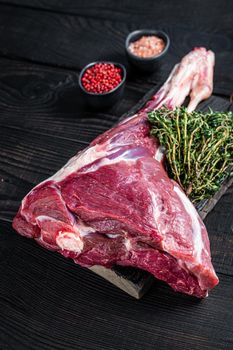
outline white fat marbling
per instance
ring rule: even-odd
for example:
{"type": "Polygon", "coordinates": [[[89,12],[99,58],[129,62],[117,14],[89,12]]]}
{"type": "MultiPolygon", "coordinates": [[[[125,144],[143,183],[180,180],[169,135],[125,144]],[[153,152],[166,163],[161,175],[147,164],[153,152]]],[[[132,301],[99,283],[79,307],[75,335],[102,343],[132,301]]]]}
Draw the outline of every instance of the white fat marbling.
{"type": "Polygon", "coordinates": [[[153,217],[156,224],[157,224],[158,219],[161,213],[160,210],[160,205],[158,203],[158,199],[155,193],[154,193],[150,190],[148,188],[148,191],[151,197],[151,203],[152,201],[151,205],[153,217]]]}
{"type": "Polygon", "coordinates": [[[45,215],[40,215],[36,217],[36,221],[43,222],[43,221],[47,221],[58,222],[58,220],[49,216],[45,215]]]}
{"type": "Polygon", "coordinates": [[[76,155],[69,160],[64,167],[63,167],[51,177],[47,180],[53,180],[57,182],[64,180],[67,176],[74,172],[78,171],[81,168],[93,162],[98,159],[103,157],[106,156],[107,151],[106,150],[101,148],[99,149],[98,145],[96,145],[86,149],[82,152],[76,155]]]}
{"type": "Polygon", "coordinates": [[[111,238],[115,238],[119,237],[119,234],[106,234],[107,237],[111,238]]]}
{"type": "Polygon", "coordinates": [[[165,151],[163,146],[159,146],[157,150],[156,151],[155,156],[154,154],[154,159],[160,162],[161,162],[164,157],[165,151]]]}
{"type": "Polygon", "coordinates": [[[106,158],[110,155],[113,154],[121,149],[121,147],[127,145],[127,143],[123,144],[120,144],[116,146],[112,147],[111,142],[111,138],[105,143],[104,147],[97,145],[90,147],[86,149],[82,152],[76,155],[69,160],[64,167],[63,167],[56,173],[45,181],[52,180],[58,182],[63,180],[69,175],[74,172],[76,172],[83,167],[97,160],[102,158],[99,164],[95,164],[86,171],[81,173],[87,173],[92,171],[96,171],[99,168],[105,165],[109,165],[117,163],[122,160],[129,161],[135,160],[138,158],[134,156],[132,158],[130,155],[131,150],[127,150],[114,159],[106,158]]]}
{"type": "MultiPolygon", "coordinates": [[[[139,154],[139,156],[131,155],[131,150],[127,150],[121,154],[113,159],[105,158],[107,157],[102,158],[98,164],[94,164],[85,171],[80,172],[82,173],[82,174],[91,172],[96,171],[101,167],[108,165],[111,165],[119,163],[120,161],[124,161],[129,162],[135,161],[141,157],[139,154]]],[[[115,148],[114,151],[115,153],[115,148]]]]}
{"type": "Polygon", "coordinates": [[[182,191],[176,186],[174,186],[174,190],[179,197],[184,206],[184,207],[190,218],[192,226],[193,239],[194,245],[194,249],[195,249],[194,253],[196,257],[197,261],[201,262],[201,258],[202,250],[205,250],[203,243],[201,231],[201,227],[196,210],[193,205],[182,191]]]}
{"type": "Polygon", "coordinates": [[[130,240],[126,238],[124,242],[124,244],[127,250],[130,251],[131,251],[132,247],[131,242],[130,240]]]}
{"type": "Polygon", "coordinates": [[[91,227],[86,225],[80,220],[75,224],[75,231],[76,229],[79,233],[81,237],[83,237],[92,233],[96,232],[96,230],[91,227]]]}

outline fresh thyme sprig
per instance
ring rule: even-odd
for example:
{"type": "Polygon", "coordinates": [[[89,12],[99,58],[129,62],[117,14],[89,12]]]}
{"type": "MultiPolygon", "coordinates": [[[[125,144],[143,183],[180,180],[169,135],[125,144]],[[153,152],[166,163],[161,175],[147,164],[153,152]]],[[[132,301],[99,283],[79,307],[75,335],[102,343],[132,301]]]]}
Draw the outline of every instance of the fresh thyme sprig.
{"type": "Polygon", "coordinates": [[[158,137],[161,143],[166,149],[166,156],[168,164],[168,172],[171,177],[178,182],[193,202],[197,202],[214,194],[219,188],[223,180],[229,172],[229,168],[233,165],[233,112],[215,112],[210,109],[207,113],[196,111],[190,113],[183,107],[170,110],[164,107],[148,113],[148,119],[152,126],[151,131],[151,135],[158,137]]]}

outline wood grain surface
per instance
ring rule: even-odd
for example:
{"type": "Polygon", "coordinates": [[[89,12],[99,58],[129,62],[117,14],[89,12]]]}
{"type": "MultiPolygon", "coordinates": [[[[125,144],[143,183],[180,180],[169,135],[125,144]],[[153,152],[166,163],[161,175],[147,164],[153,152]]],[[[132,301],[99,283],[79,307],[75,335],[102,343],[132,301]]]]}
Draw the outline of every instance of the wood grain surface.
{"type": "Polygon", "coordinates": [[[17,210],[21,199],[36,184],[55,172],[75,153],[86,146],[96,136],[109,128],[141,98],[153,86],[160,86],[174,64],[195,45],[206,45],[216,51],[215,94],[204,106],[211,102],[217,110],[229,105],[229,96],[233,91],[233,33],[230,1],[177,1],[175,6],[173,1],[139,1],[131,2],[95,1],[92,6],[80,1],[13,1],[0,1],[0,224],[0,349],[28,349],[137,350],[204,349],[229,350],[233,348],[233,187],[229,189],[205,220],[211,243],[213,262],[221,283],[212,291],[207,299],[201,301],[175,293],[162,282],[157,281],[143,299],[137,301],[101,278],[57,254],[44,250],[35,243],[16,234],[11,227],[11,221],[17,210]],[[97,113],[87,108],[81,98],[77,87],[78,75],[83,65],[93,60],[102,58],[113,59],[127,64],[128,75],[124,99],[110,110],[97,113]],[[131,70],[126,61],[124,53],[124,38],[129,31],[146,26],[150,28],[162,28],[171,36],[172,44],[167,60],[163,63],[159,72],[146,76],[131,70]]]}
{"type": "Polygon", "coordinates": [[[232,34],[232,5],[229,0],[213,1],[193,0],[180,1],[148,0],[144,2],[139,1],[123,0],[115,2],[107,0],[96,0],[90,3],[82,1],[72,0],[52,0],[48,1],[44,0],[0,0],[0,3],[11,6],[16,6],[48,12],[63,14],[67,14],[89,18],[110,19],[116,21],[129,23],[136,22],[138,27],[141,23],[145,27],[150,23],[154,22],[154,26],[163,25],[168,22],[175,25],[180,24],[189,29],[193,28],[206,33],[215,33],[223,31],[227,34],[232,34]]]}
{"type": "MultiPolygon", "coordinates": [[[[139,10],[135,19],[121,21],[115,18],[115,11],[105,19],[98,18],[103,8],[108,8],[105,0],[103,6],[90,8],[92,12],[94,8],[97,16],[90,17],[77,13],[69,14],[38,9],[31,7],[16,7],[5,4],[1,6],[0,17],[1,28],[0,35],[0,54],[3,56],[50,65],[79,70],[88,63],[97,60],[106,59],[118,61],[128,66],[124,50],[124,46],[126,35],[133,30],[146,27],[162,29],[170,36],[171,46],[166,59],[163,63],[161,69],[148,77],[130,71],[128,78],[134,82],[139,82],[143,87],[146,82],[156,83],[164,81],[174,64],[195,46],[205,46],[214,50],[216,54],[215,83],[214,88],[215,93],[230,95],[232,92],[233,58],[231,53],[233,49],[232,30],[229,21],[224,22],[228,29],[217,22],[215,16],[206,17],[200,16],[194,17],[192,11],[193,20],[187,21],[178,20],[170,12],[170,16],[164,11],[164,15],[158,18],[155,9],[146,21],[137,19],[141,14],[139,10]],[[194,25],[195,20],[199,21],[194,25]]],[[[221,18],[231,17],[226,4],[225,10],[221,1],[222,10],[218,12],[218,1],[216,1],[215,6],[212,10],[217,17],[224,11],[225,15],[221,18]]],[[[76,4],[88,11],[88,6],[83,6],[79,0],[76,4]]],[[[150,11],[151,1],[148,2],[146,13],[150,11]]],[[[178,14],[179,6],[173,10],[178,14]]],[[[127,12],[129,8],[125,7],[123,12],[127,12]]],[[[146,7],[141,5],[144,13],[146,7]]],[[[185,1],[180,1],[183,6],[185,1]]],[[[194,8],[197,12],[197,4],[194,8]]],[[[115,6],[112,2],[111,7],[115,6]]]]}

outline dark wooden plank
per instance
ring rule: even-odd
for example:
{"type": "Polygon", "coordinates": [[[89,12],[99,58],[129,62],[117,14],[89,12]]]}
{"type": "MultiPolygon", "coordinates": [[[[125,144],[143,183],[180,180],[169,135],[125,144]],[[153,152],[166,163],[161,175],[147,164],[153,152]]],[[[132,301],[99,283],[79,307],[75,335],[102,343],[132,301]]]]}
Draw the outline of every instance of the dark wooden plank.
{"type": "Polygon", "coordinates": [[[1,277],[0,290],[0,339],[1,349],[33,350],[64,349],[109,350],[127,350],[136,349],[141,350],[168,349],[181,350],[185,349],[200,350],[231,350],[233,345],[233,334],[232,330],[233,316],[233,277],[219,273],[220,284],[205,301],[201,301],[178,294],[173,293],[165,284],[157,282],[143,299],[137,301],[108,283],[103,283],[102,279],[76,265],[70,260],[41,248],[32,240],[24,239],[13,232],[9,223],[1,222],[2,231],[0,237],[0,273],[1,277]]]}
{"type": "MultiPolygon", "coordinates": [[[[119,114],[124,112],[141,94],[133,85],[128,83],[124,100],[119,105],[104,113],[89,112],[82,103],[77,86],[77,73],[69,71],[5,60],[0,60],[3,69],[0,73],[0,128],[1,132],[0,145],[0,217],[5,220],[11,221],[17,210],[21,200],[32,187],[52,174],[65,164],[67,160],[79,150],[87,146],[92,139],[115,124],[119,118],[119,114]]],[[[216,232],[211,227],[210,232],[211,242],[213,234],[215,260],[219,261],[219,272],[232,273],[231,261],[233,248],[230,243],[223,245],[221,233],[222,225],[216,232]],[[222,248],[218,250],[218,241],[222,248]],[[224,247],[225,255],[221,254],[224,247]]],[[[219,97],[211,97],[210,101],[202,103],[201,108],[207,108],[208,103],[214,109],[224,110],[230,105],[227,101],[219,97]]],[[[137,111],[145,100],[145,96],[132,110],[132,113],[137,111]]],[[[226,243],[229,233],[226,226],[223,232],[226,236],[223,243],[226,243]]],[[[153,93],[151,91],[147,97],[153,93]]]]}
{"type": "Polygon", "coordinates": [[[214,208],[205,220],[205,222],[207,229],[210,234],[211,247],[212,251],[212,256],[215,266],[217,266],[217,270],[223,273],[233,275],[233,242],[232,238],[233,228],[233,185],[231,187],[216,205],[214,208]]]}
{"type": "Polygon", "coordinates": [[[1,135],[0,144],[0,177],[1,181],[0,216],[10,220],[16,211],[20,200],[34,185],[51,175],[63,165],[72,156],[79,150],[84,148],[99,134],[110,128],[118,120],[120,115],[130,108],[142,95],[146,87],[137,90],[135,84],[128,84],[123,98],[119,104],[106,112],[97,113],[87,109],[83,103],[77,85],[77,73],[65,70],[60,70],[52,68],[21,63],[2,59],[0,62],[1,66],[0,77],[0,131],[1,135]],[[18,168],[18,174],[14,170],[18,168]]]}
{"type": "MultiPolygon", "coordinates": [[[[1,140],[1,184],[0,217],[9,221],[13,218],[23,197],[33,186],[52,174],[57,170],[74,154],[79,150],[87,146],[90,141],[100,133],[111,127],[119,118],[112,113],[121,111],[120,107],[114,108],[106,114],[97,114],[93,112],[88,112],[82,104],[80,93],[77,87],[77,73],[38,66],[2,60],[3,74],[0,74],[0,110],[2,114],[0,121],[0,127],[3,133],[1,140]],[[14,174],[17,167],[19,174],[14,174]]],[[[110,281],[134,297],[139,298],[147,291],[154,279],[150,274],[131,268],[119,268],[108,270],[94,266],[93,271],[110,281]]],[[[220,98],[211,98],[210,102],[211,106],[226,109],[229,103],[220,98]]],[[[132,113],[138,110],[157,89],[153,88],[136,106],[132,108],[132,113]]],[[[128,87],[126,94],[129,98],[132,88],[128,87]]]]}
{"type": "MultiPolygon", "coordinates": [[[[1,25],[0,38],[0,55],[15,58],[38,62],[48,65],[54,65],[79,70],[86,64],[92,61],[105,59],[118,61],[127,65],[124,49],[124,44],[127,33],[135,29],[145,27],[145,21],[131,22],[121,22],[111,20],[111,16],[105,20],[79,16],[62,14],[28,8],[14,7],[0,4],[0,21],[1,25]]],[[[130,72],[129,79],[143,82],[163,82],[176,62],[195,46],[203,45],[214,50],[216,54],[215,87],[215,93],[230,95],[232,91],[233,59],[231,54],[233,43],[231,36],[225,32],[219,33],[208,29],[208,25],[201,32],[201,28],[192,28],[188,22],[172,22],[164,18],[156,22],[152,17],[146,21],[146,27],[151,28],[155,27],[162,29],[168,33],[171,39],[171,47],[159,71],[146,77],[130,72]]]]}
{"type": "Polygon", "coordinates": [[[233,189],[228,190],[206,220],[212,247],[213,261],[220,278],[220,285],[202,302],[174,293],[163,283],[157,282],[141,301],[136,301],[88,271],[77,266],[71,261],[41,248],[32,241],[18,236],[11,228],[11,219],[23,195],[35,184],[56,170],[78,149],[83,147],[95,136],[109,127],[141,97],[154,83],[161,84],[173,64],[193,45],[207,45],[217,50],[217,59],[215,93],[230,94],[232,87],[232,24],[230,2],[203,2],[197,1],[190,11],[191,1],[175,3],[171,1],[113,2],[96,0],[93,4],[78,1],[65,3],[61,1],[23,0],[19,4],[41,7],[40,11],[0,5],[0,55],[40,62],[44,67],[0,60],[0,134],[0,216],[5,217],[0,222],[0,349],[46,349],[119,350],[190,349],[229,350],[233,348],[233,305],[232,211],[233,189]],[[113,58],[125,63],[123,51],[124,36],[131,30],[148,23],[149,27],[160,26],[171,33],[173,45],[167,61],[159,73],[146,77],[130,73],[124,100],[111,111],[96,114],[85,109],[76,89],[77,73],[66,70],[55,70],[45,65],[55,65],[78,70],[93,57],[113,58]],[[61,11],[73,14],[62,16],[50,11],[61,11]]]}
{"type": "MultiPolygon", "coordinates": [[[[232,49],[231,36],[231,12],[223,1],[198,5],[189,13],[183,2],[176,6],[178,13],[172,10],[171,2],[148,3],[126,2],[130,12],[125,11],[123,2],[112,3],[98,2],[80,6],[86,11],[81,14],[89,18],[74,16],[58,16],[45,11],[22,10],[9,6],[0,6],[0,55],[19,56],[24,60],[35,60],[42,63],[44,68],[0,60],[0,119],[4,118],[0,140],[0,169],[4,169],[4,181],[0,181],[0,191],[4,190],[4,199],[0,196],[0,216],[11,200],[16,204],[33,184],[38,182],[63,164],[63,159],[68,158],[98,133],[106,128],[139,99],[154,82],[161,83],[175,61],[194,44],[206,43],[217,49],[216,88],[215,92],[229,94],[232,88],[232,58],[229,53],[232,49]],[[142,77],[130,74],[124,99],[113,111],[96,115],[84,108],[75,88],[77,76],[75,72],[55,70],[45,66],[50,64],[81,69],[83,59],[89,60],[93,54],[111,57],[124,61],[123,48],[123,36],[130,30],[147,24],[146,17],[150,17],[149,27],[160,25],[166,30],[166,23],[172,24],[169,28],[174,39],[172,50],[161,74],[142,77]],[[91,16],[97,16],[97,12],[108,21],[93,20],[91,16]],[[80,55],[79,45],[87,50],[80,55]],[[88,128],[94,123],[98,131],[88,128]],[[216,34],[205,39],[211,31],[216,34]],[[19,191],[14,199],[14,191],[19,191]],[[115,40],[117,49],[112,46],[115,40]],[[176,22],[178,30],[174,29],[176,22]],[[26,162],[27,156],[31,162],[26,162]],[[215,11],[221,18],[217,18],[215,11]]],[[[137,302],[110,284],[58,255],[44,250],[31,241],[16,235],[11,228],[10,220],[15,212],[4,212],[4,221],[1,220],[0,249],[0,349],[78,349],[99,350],[202,349],[230,350],[233,346],[233,337],[232,240],[232,188],[223,197],[206,220],[212,246],[213,261],[220,278],[220,284],[203,303],[175,293],[158,281],[144,298],[137,302]]],[[[74,3],[66,4],[67,11],[74,3]]]]}
{"type": "MultiPolygon", "coordinates": [[[[34,66],[1,59],[4,74],[0,74],[0,113],[2,112],[0,120],[1,137],[0,148],[0,176],[1,182],[0,195],[0,217],[5,220],[11,221],[18,209],[21,200],[32,187],[52,174],[65,164],[67,160],[77,152],[85,147],[99,134],[110,128],[119,119],[118,114],[124,112],[126,107],[129,106],[131,97],[141,96],[140,91],[135,91],[135,84],[129,84],[126,90],[127,102],[123,98],[121,103],[104,113],[97,113],[87,110],[83,104],[77,84],[78,73],[41,66],[34,66]]],[[[150,274],[131,268],[120,268],[115,271],[94,267],[95,272],[110,280],[124,290],[138,299],[150,286],[154,279],[150,274]]]]}
{"type": "Polygon", "coordinates": [[[95,0],[91,5],[80,0],[71,0],[68,2],[65,0],[52,0],[48,1],[42,0],[0,0],[0,3],[5,4],[29,8],[37,10],[38,9],[60,13],[76,15],[95,18],[106,19],[110,18],[115,21],[144,23],[145,28],[148,22],[153,22],[159,25],[164,22],[169,22],[174,24],[181,23],[189,24],[189,28],[211,32],[223,31],[231,34],[233,33],[231,13],[232,9],[231,1],[225,0],[220,1],[204,0],[206,1],[198,0],[175,1],[151,0],[146,0],[142,2],[128,0],[113,2],[106,0],[95,0]]]}

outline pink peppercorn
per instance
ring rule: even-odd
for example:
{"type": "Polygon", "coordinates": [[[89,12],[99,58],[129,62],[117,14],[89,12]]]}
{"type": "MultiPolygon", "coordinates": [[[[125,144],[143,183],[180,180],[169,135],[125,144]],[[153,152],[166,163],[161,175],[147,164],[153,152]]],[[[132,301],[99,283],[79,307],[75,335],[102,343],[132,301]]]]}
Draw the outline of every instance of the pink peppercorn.
{"type": "Polygon", "coordinates": [[[119,85],[122,80],[122,74],[121,69],[110,63],[97,63],[91,67],[86,70],[82,78],[82,84],[85,89],[89,92],[100,94],[108,92],[112,90],[119,85]]]}

